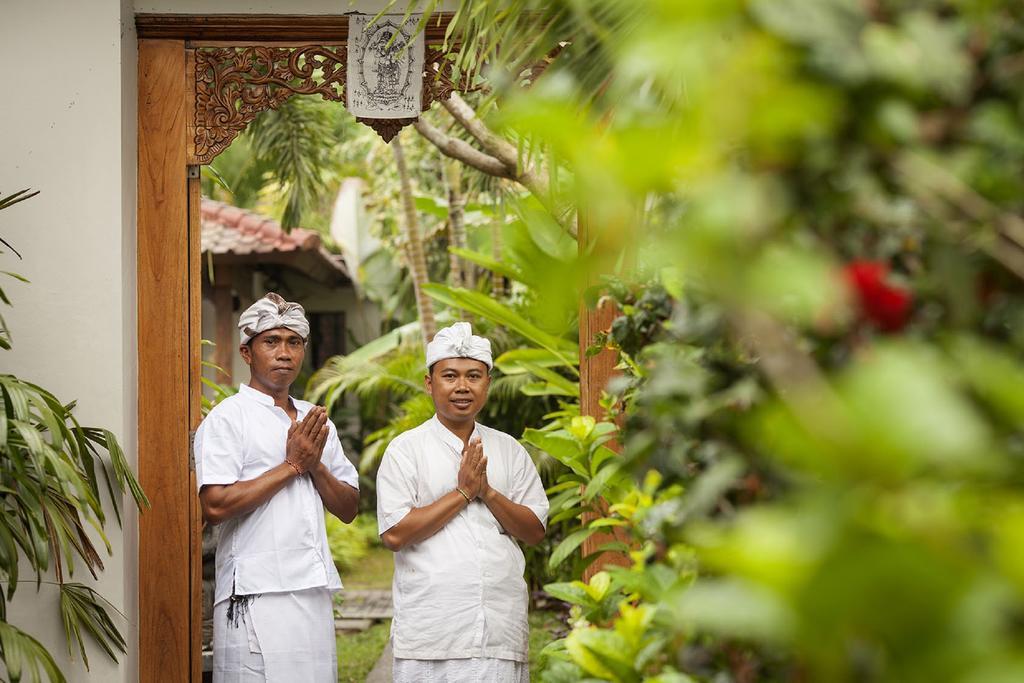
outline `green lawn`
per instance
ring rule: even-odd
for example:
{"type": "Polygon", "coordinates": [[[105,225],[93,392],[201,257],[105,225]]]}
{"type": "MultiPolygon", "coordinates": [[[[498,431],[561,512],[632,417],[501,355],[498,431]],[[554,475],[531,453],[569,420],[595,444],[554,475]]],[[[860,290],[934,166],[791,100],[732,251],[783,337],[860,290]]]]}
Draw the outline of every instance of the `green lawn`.
{"type": "Polygon", "coordinates": [[[556,614],[550,611],[534,610],[529,613],[529,660],[531,681],[540,681],[541,666],[540,653],[543,648],[560,636],[565,627],[556,614]]]}
{"type": "Polygon", "coordinates": [[[338,683],[363,683],[380,656],[387,642],[389,636],[390,620],[385,620],[362,632],[339,634],[337,638],[338,660],[338,683]]]}
{"type": "Polygon", "coordinates": [[[385,548],[379,546],[370,548],[367,556],[356,562],[356,566],[342,573],[341,578],[346,589],[390,589],[394,570],[393,553],[385,548]]]}

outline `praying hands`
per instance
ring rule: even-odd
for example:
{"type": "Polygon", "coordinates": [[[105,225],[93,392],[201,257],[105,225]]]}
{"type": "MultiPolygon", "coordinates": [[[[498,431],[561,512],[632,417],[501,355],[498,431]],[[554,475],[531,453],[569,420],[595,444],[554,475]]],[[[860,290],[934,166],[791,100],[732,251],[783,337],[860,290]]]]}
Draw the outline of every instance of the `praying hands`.
{"type": "Polygon", "coordinates": [[[478,437],[470,440],[463,450],[461,462],[458,474],[458,488],[470,500],[482,498],[489,488],[486,475],[487,459],[483,452],[482,440],[478,437]]]}
{"type": "Polygon", "coordinates": [[[297,469],[298,473],[304,473],[314,468],[320,461],[329,432],[326,410],[321,406],[316,406],[310,410],[301,422],[293,422],[287,433],[285,461],[297,469]]]}

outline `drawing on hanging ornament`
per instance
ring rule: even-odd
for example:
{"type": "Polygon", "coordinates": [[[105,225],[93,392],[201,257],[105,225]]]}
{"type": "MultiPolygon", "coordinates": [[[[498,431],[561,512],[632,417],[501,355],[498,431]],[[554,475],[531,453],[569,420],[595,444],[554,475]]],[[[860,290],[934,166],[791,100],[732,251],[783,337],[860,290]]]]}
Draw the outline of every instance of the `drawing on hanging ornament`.
{"type": "Polygon", "coordinates": [[[398,17],[383,16],[373,23],[370,15],[350,15],[347,69],[347,107],[355,116],[390,119],[417,117],[422,109],[422,93],[424,50],[422,34],[416,31],[420,15],[412,15],[404,22],[398,17]]]}

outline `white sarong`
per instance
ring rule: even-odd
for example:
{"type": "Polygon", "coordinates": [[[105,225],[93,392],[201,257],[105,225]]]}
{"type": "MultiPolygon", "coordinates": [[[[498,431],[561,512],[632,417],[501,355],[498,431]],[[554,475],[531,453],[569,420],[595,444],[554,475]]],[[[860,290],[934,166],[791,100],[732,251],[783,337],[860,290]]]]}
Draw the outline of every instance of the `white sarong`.
{"type": "Polygon", "coordinates": [[[395,658],[393,665],[393,683],[530,683],[528,663],[504,659],[490,658],[472,658],[437,660],[424,660],[395,658]]]}
{"type": "Polygon", "coordinates": [[[331,591],[320,588],[287,593],[268,593],[253,597],[243,609],[236,603],[237,613],[228,618],[230,600],[223,600],[214,606],[213,677],[214,683],[337,683],[337,656],[331,591]]]}

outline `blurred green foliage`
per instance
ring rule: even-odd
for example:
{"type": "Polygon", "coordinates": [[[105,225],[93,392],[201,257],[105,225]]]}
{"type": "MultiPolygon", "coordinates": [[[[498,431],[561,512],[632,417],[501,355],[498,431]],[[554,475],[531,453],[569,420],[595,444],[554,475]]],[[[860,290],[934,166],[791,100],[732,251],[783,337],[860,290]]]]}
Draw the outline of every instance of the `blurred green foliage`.
{"type": "MultiPolygon", "coordinates": [[[[594,527],[615,526],[628,539],[632,566],[598,573],[589,583],[562,581],[547,587],[552,596],[573,604],[569,637],[549,646],[543,681],[1010,681],[1024,679],[1024,516],[1021,389],[1024,163],[1024,6],[1010,1],[780,0],[596,0],[590,3],[502,0],[464,4],[450,30],[464,40],[463,65],[486,65],[496,107],[484,113],[493,126],[550,156],[563,179],[551,187],[581,206],[581,267],[590,268],[591,298],[614,296],[622,314],[599,341],[619,354],[621,375],[607,390],[612,422],[587,422],[570,414],[554,415],[524,437],[568,468],[552,488],[553,512],[577,520],[551,561],[568,558],[594,527]],[[610,507],[604,518],[584,524],[581,485],[597,488],[610,507]],[[522,68],[570,39],[532,88],[520,89],[522,68]],[[596,442],[615,435],[624,454],[613,462],[596,442]]],[[[530,284],[539,304],[560,299],[565,283],[530,284]]]]}
{"type": "Polygon", "coordinates": [[[345,524],[331,514],[325,515],[328,544],[335,565],[342,574],[354,567],[368,555],[370,548],[380,544],[375,516],[367,513],[361,513],[349,524],[345,524]]]}

